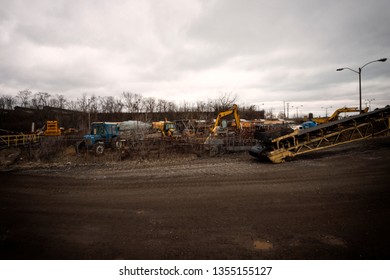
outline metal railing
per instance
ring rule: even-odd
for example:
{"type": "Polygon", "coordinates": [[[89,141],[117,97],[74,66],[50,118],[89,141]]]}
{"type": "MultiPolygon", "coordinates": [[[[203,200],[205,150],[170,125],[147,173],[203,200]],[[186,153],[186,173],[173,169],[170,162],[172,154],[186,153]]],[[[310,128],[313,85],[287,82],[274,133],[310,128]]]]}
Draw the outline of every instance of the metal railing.
{"type": "Polygon", "coordinates": [[[32,134],[22,134],[20,135],[4,135],[0,136],[0,147],[8,147],[25,145],[39,142],[42,135],[32,134]]]}

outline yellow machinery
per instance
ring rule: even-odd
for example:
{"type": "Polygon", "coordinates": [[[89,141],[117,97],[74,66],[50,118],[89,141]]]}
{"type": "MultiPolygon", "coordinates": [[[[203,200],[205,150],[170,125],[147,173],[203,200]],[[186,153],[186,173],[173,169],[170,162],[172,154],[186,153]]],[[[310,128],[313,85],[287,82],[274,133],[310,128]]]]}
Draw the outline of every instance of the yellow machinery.
{"type": "MultiPolygon", "coordinates": [[[[34,133],[30,134],[26,134],[8,135],[1,135],[0,138],[0,149],[3,148],[7,147],[20,146],[24,146],[39,143],[41,138],[42,138],[42,133],[34,133]]],[[[46,128],[43,134],[45,136],[59,136],[61,135],[61,131],[59,127],[58,126],[58,122],[56,121],[47,121],[46,126],[46,128]]]]}
{"type": "MultiPolygon", "coordinates": [[[[356,107],[344,107],[336,110],[330,117],[315,118],[311,119],[318,124],[321,124],[330,122],[338,120],[338,117],[340,113],[357,112],[359,112],[359,109],[356,107]]],[[[362,113],[366,113],[368,112],[368,108],[365,108],[362,112],[362,113]]]]}
{"type": "Polygon", "coordinates": [[[4,135],[0,136],[0,149],[4,147],[22,146],[37,143],[41,140],[41,135],[35,134],[21,134],[19,135],[4,135]]]}
{"type": "Polygon", "coordinates": [[[46,126],[46,128],[44,132],[44,136],[59,136],[61,135],[61,131],[58,125],[58,122],[56,121],[47,121],[46,126]]]}
{"type": "Polygon", "coordinates": [[[216,119],[214,125],[210,129],[211,132],[208,136],[204,142],[204,149],[209,152],[211,156],[228,152],[233,152],[244,151],[249,150],[252,145],[258,142],[257,140],[253,139],[253,137],[250,130],[256,126],[260,122],[256,121],[251,122],[245,121],[241,122],[240,117],[238,112],[238,108],[235,103],[229,110],[223,111],[219,113],[216,119]],[[229,128],[228,128],[226,120],[223,119],[231,115],[234,115],[234,120],[229,128]]]}
{"type": "Polygon", "coordinates": [[[238,106],[235,104],[234,104],[231,109],[224,111],[219,113],[213,126],[211,129],[211,133],[215,135],[216,133],[217,135],[217,130],[223,118],[225,118],[225,117],[234,114],[235,124],[231,126],[236,126],[236,128],[240,130],[241,129],[241,125],[240,118],[238,112],[238,106]]]}
{"type": "Polygon", "coordinates": [[[163,137],[169,136],[173,136],[174,132],[176,131],[176,127],[175,123],[167,120],[163,121],[155,122],[152,122],[152,128],[154,129],[158,129],[161,133],[163,137]]]}

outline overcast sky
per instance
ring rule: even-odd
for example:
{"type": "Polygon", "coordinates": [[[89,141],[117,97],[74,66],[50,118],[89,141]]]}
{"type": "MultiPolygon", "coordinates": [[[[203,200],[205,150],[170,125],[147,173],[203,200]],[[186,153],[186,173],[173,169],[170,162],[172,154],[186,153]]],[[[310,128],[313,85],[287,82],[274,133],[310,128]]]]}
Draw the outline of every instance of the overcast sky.
{"type": "MultiPolygon", "coordinates": [[[[75,99],[85,93],[90,94],[120,96],[124,90],[180,103],[184,101],[193,102],[215,98],[224,93],[237,95],[239,104],[255,104],[266,109],[283,110],[283,100],[303,111],[324,114],[324,107],[358,106],[358,74],[348,70],[336,72],[336,68],[347,67],[357,70],[367,62],[390,56],[390,0],[338,0],[334,1],[294,0],[141,0],[117,0],[113,1],[87,0],[74,1],[64,0],[0,0],[0,94],[16,95],[20,90],[29,89],[33,92],[43,91],[53,95],[62,94],[69,99],[75,99]]],[[[390,104],[390,61],[373,63],[363,68],[362,75],[363,106],[366,99],[375,99],[372,103],[373,108],[390,104]]]]}

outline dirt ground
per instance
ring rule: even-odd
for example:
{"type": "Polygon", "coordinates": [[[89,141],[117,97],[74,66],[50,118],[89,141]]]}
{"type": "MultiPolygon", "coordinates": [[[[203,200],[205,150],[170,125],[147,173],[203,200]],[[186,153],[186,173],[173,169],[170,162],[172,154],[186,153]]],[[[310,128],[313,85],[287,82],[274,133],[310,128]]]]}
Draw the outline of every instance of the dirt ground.
{"type": "Polygon", "coordinates": [[[168,158],[144,162],[128,161],[114,161],[98,164],[74,164],[70,162],[30,167],[7,167],[0,174],[0,259],[390,259],[390,253],[390,164],[390,137],[380,137],[298,157],[292,161],[278,165],[260,162],[245,153],[225,155],[213,158],[205,157],[168,158]]]}

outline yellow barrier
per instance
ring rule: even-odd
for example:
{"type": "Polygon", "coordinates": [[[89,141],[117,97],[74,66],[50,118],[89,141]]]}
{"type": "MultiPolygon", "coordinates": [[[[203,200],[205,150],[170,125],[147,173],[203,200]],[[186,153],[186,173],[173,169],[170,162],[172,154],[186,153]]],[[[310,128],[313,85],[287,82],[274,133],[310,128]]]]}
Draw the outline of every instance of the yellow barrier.
{"type": "Polygon", "coordinates": [[[24,145],[30,143],[35,143],[39,141],[41,137],[41,135],[33,134],[24,134],[20,135],[6,135],[0,136],[0,145],[3,146],[5,145],[9,147],[11,146],[15,146],[24,145]]]}

